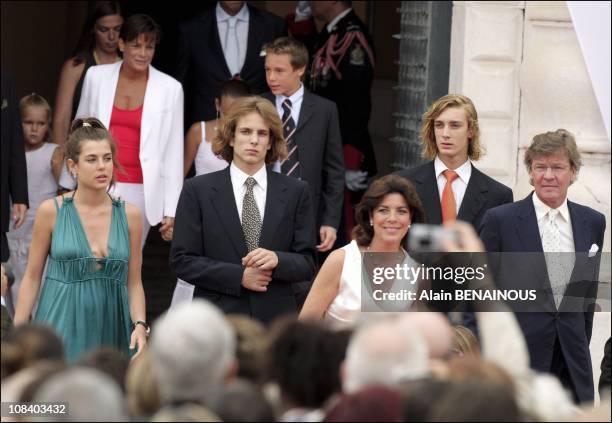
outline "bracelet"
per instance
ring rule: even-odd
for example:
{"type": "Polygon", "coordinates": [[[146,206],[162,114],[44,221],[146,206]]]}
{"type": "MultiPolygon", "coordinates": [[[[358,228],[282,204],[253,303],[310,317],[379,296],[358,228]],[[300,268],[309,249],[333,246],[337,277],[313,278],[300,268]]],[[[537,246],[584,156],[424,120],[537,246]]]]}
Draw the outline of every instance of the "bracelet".
{"type": "Polygon", "coordinates": [[[145,329],[147,337],[150,333],[150,327],[145,321],[139,320],[137,321],[132,323],[132,331],[135,330],[137,325],[142,325],[145,329]]]}

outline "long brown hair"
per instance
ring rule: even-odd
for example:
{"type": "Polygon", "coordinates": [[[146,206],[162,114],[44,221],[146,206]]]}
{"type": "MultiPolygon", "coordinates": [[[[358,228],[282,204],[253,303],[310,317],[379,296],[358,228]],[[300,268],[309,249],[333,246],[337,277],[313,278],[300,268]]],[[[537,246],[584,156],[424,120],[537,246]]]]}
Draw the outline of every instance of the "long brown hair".
{"type": "Polygon", "coordinates": [[[229,144],[234,138],[237,125],[239,120],[252,113],[258,113],[269,127],[270,131],[270,142],[271,148],[266,152],[265,163],[268,165],[284,160],[287,156],[287,152],[286,143],[283,137],[282,124],[277,111],[273,104],[268,100],[258,96],[250,96],[237,99],[228,112],[222,119],[220,127],[212,144],[212,149],[214,154],[221,157],[229,163],[233,160],[233,147],[229,144]]]}
{"type": "Polygon", "coordinates": [[[432,159],[437,155],[438,151],[435,136],[435,119],[438,118],[443,111],[449,108],[462,108],[465,112],[468,125],[468,130],[472,132],[472,135],[468,141],[468,157],[472,160],[477,161],[485,152],[480,142],[480,131],[478,121],[477,111],[471,99],[466,96],[458,94],[449,94],[440,98],[433,103],[424,114],[422,120],[422,126],[420,131],[420,135],[423,145],[423,156],[432,159]]]}

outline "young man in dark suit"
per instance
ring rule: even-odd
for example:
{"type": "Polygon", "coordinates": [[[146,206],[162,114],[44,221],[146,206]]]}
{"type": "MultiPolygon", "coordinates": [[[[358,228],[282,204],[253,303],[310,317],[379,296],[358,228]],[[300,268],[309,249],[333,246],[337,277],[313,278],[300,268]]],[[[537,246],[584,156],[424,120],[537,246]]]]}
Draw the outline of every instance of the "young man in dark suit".
{"type": "MultiPolygon", "coordinates": [[[[486,210],[513,201],[513,194],[510,188],[500,183],[478,170],[472,163],[480,158],[483,153],[480,143],[480,133],[476,109],[471,100],[466,96],[455,94],[448,94],[435,101],[423,115],[421,133],[424,156],[432,160],[418,167],[401,171],[397,173],[411,181],[414,185],[425,210],[428,223],[439,224],[457,219],[470,223],[477,229],[486,210]]],[[[475,315],[468,310],[460,316],[461,323],[477,335],[478,331],[475,315]]],[[[439,302],[435,307],[441,307],[440,311],[448,311],[455,310],[456,303],[439,302]]]]}
{"type": "Polygon", "coordinates": [[[246,81],[253,93],[262,93],[267,91],[264,69],[263,45],[287,33],[285,22],[271,13],[257,9],[243,1],[219,1],[215,7],[181,26],[179,32],[179,40],[176,77],[183,85],[186,96],[186,123],[188,127],[195,122],[213,120],[216,114],[214,99],[219,96],[220,84],[232,78],[239,78],[246,81]]]}
{"type": "Polygon", "coordinates": [[[440,224],[447,220],[459,219],[470,223],[477,229],[486,210],[513,201],[513,195],[511,189],[479,171],[471,162],[478,160],[483,153],[480,143],[480,134],[476,109],[468,97],[456,94],[449,94],[435,101],[423,116],[421,135],[424,148],[424,156],[432,160],[418,167],[401,171],[397,174],[408,179],[414,184],[427,215],[428,224],[440,224]]]}
{"type": "MultiPolygon", "coordinates": [[[[302,82],[308,61],[308,51],[302,43],[289,37],[281,37],[265,46],[266,57],[265,62],[266,79],[271,92],[263,95],[274,104],[283,123],[283,131],[288,151],[288,158],[274,166],[276,171],[308,182],[314,207],[316,228],[319,241],[316,251],[323,253],[330,250],[336,240],[342,207],[344,182],[344,168],[342,146],[337,109],[333,102],[313,94],[306,90],[302,82]]],[[[294,284],[299,304],[302,304],[309,288],[309,284],[294,284]]]]}
{"type": "Polygon", "coordinates": [[[302,43],[291,38],[282,37],[265,46],[266,56],[265,67],[267,82],[271,91],[263,96],[274,104],[284,124],[283,131],[288,147],[288,158],[283,162],[277,164],[275,170],[306,181],[310,186],[320,244],[316,247],[319,252],[329,251],[335,242],[341,212],[344,181],[344,166],[342,154],[342,146],[336,105],[332,102],[309,92],[301,82],[308,62],[308,52],[302,43]]]}
{"type": "Polygon", "coordinates": [[[295,313],[297,309],[291,285],[296,282],[312,280],[314,273],[314,251],[315,239],[314,218],[308,185],[303,181],[271,171],[267,166],[285,158],[287,154],[280,121],[276,110],[269,101],[258,97],[245,97],[237,100],[224,120],[213,145],[213,152],[231,163],[225,170],[195,177],[186,181],[178,204],[169,265],[178,277],[195,286],[194,296],[208,299],[227,313],[245,314],[266,323],[285,313],[295,313]]]}
{"type": "Polygon", "coordinates": [[[593,324],[593,302],[597,296],[597,280],[606,224],[604,215],[588,207],[569,201],[566,196],[569,185],[574,182],[581,165],[581,158],[573,136],[568,131],[560,130],[536,135],[525,154],[525,162],[534,191],[523,200],[491,209],[483,217],[480,234],[488,252],[516,253],[523,252],[521,262],[516,266],[515,254],[502,254],[496,262],[499,282],[507,278],[512,283],[537,289],[541,296],[539,312],[519,312],[516,316],[525,337],[530,355],[532,368],[541,372],[548,372],[558,377],[564,386],[571,391],[577,402],[589,402],[594,400],[593,377],[589,346],[593,324]]]}

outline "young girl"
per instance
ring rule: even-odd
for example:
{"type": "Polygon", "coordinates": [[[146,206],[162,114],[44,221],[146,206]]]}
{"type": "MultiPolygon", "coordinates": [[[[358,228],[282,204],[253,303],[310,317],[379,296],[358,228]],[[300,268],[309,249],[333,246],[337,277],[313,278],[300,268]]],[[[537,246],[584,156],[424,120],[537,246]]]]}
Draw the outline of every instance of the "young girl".
{"type": "Polygon", "coordinates": [[[42,201],[54,197],[58,188],[57,182],[61,168],[62,158],[58,145],[49,142],[51,109],[47,101],[38,94],[33,93],[24,97],[20,101],[20,110],[26,155],[29,204],[25,222],[19,229],[13,229],[13,224],[7,235],[11,255],[9,260],[15,275],[15,283],[11,289],[11,306],[16,303],[20,282],[24,274],[31,242],[35,213],[42,201]]]}
{"type": "Polygon", "coordinates": [[[33,320],[52,326],[63,339],[68,361],[73,364],[86,352],[102,346],[113,347],[129,355],[139,352],[145,347],[148,328],[145,318],[145,300],[141,277],[141,251],[142,219],[139,210],[134,206],[113,198],[107,193],[114,183],[113,173],[116,162],[116,149],[111,135],[96,118],[75,119],[66,147],[68,169],[78,183],[74,192],[42,202],[36,215],[28,264],[22,283],[14,321],[16,326],[29,322],[36,298],[40,300],[33,320]],[[45,261],[47,265],[45,282],[39,295],[45,261]]]}

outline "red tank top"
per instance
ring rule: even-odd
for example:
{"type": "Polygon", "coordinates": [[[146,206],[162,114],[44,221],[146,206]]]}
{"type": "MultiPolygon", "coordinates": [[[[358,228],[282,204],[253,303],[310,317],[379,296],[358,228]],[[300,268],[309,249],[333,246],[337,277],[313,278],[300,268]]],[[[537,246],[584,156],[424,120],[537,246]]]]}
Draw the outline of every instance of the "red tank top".
{"type": "Polygon", "coordinates": [[[117,160],[123,169],[123,173],[118,169],[115,170],[115,175],[116,181],[126,183],[143,183],[143,175],[139,156],[140,150],[140,142],[141,122],[143,106],[132,110],[121,109],[113,106],[111,118],[109,126],[109,130],[115,141],[117,146],[117,160]]]}

